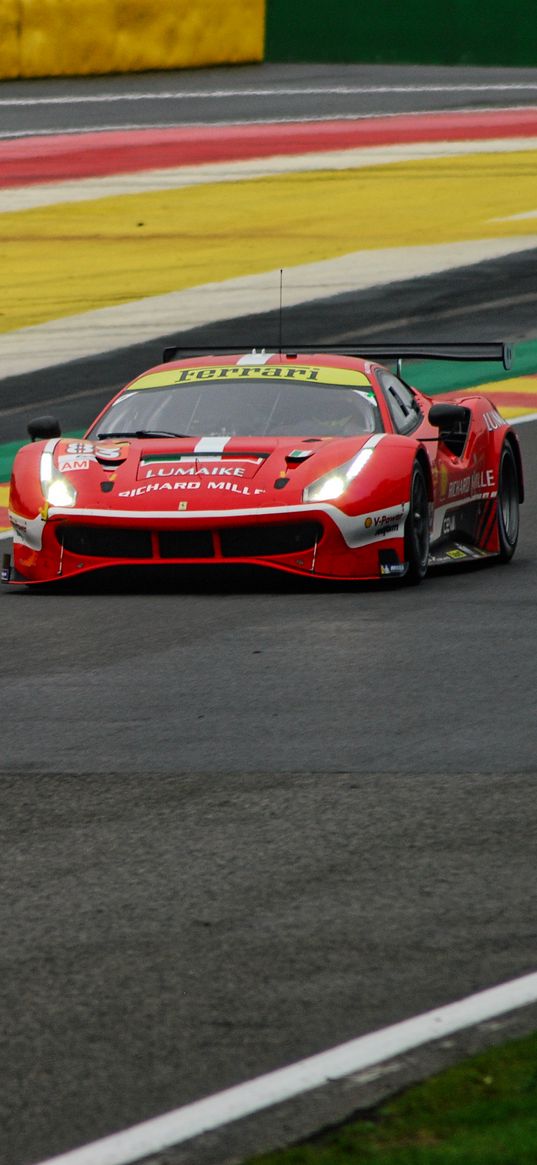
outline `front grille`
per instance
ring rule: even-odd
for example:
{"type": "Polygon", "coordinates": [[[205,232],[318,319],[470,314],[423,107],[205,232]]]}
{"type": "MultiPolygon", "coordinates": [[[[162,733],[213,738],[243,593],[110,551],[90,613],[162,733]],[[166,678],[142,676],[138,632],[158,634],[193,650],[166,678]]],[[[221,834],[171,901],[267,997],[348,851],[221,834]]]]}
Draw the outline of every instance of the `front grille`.
{"type": "Polygon", "coordinates": [[[58,541],[65,549],[73,554],[106,558],[152,558],[151,531],[133,528],[107,527],[79,524],[66,525],[58,527],[57,534],[58,541]]]}
{"type": "MultiPolygon", "coordinates": [[[[184,528],[158,531],[158,558],[166,560],[197,559],[210,559],[215,557],[214,532],[218,535],[222,557],[227,558],[252,558],[269,557],[302,552],[312,548],[322,538],[323,526],[315,520],[274,524],[223,527],[216,531],[184,528]]],[[[153,558],[152,534],[150,530],[131,527],[111,527],[75,523],[58,526],[56,533],[58,541],[67,551],[80,556],[116,559],[149,559],[153,558]]]]}
{"type": "Polygon", "coordinates": [[[214,557],[213,537],[210,530],[166,530],[159,533],[159,542],[160,556],[165,559],[182,558],[207,558],[214,557]]]}
{"type": "Polygon", "coordinates": [[[321,538],[323,529],[320,523],[311,521],[251,526],[225,527],[219,531],[223,557],[254,557],[273,556],[304,551],[313,547],[321,538]]]}

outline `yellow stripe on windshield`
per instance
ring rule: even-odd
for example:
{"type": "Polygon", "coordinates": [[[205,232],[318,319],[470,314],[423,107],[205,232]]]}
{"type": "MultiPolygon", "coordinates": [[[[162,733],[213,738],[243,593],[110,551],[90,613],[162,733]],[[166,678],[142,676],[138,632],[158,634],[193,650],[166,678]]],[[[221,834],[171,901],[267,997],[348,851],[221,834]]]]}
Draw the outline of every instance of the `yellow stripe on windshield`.
{"type": "Polygon", "coordinates": [[[303,383],[314,383],[350,387],[370,387],[370,383],[365,374],[353,369],[334,368],[310,366],[256,365],[231,365],[225,366],[171,369],[142,376],[136,381],[129,385],[126,391],[164,387],[172,387],[183,384],[219,381],[223,383],[230,380],[294,380],[303,383]]]}

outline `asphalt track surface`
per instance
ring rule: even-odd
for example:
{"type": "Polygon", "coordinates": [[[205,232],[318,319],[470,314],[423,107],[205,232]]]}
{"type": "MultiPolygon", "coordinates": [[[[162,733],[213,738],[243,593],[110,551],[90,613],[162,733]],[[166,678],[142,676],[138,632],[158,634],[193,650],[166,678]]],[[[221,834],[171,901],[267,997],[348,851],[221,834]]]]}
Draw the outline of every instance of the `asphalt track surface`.
{"type": "MultiPolygon", "coordinates": [[[[528,480],[519,549],[513,564],[438,572],[417,589],[312,587],[266,576],[148,582],[112,580],[107,590],[48,594],[1,591],[2,676],[0,971],[0,1159],[4,1165],[25,1165],[366,1032],[535,969],[536,703],[537,427],[531,423],[519,426],[528,480]]],[[[288,322],[321,340],[374,333],[407,338],[527,338],[537,334],[531,301],[515,302],[521,290],[531,296],[532,255],[372,294],[310,305],[288,322]]],[[[1,385],[3,409],[23,408],[0,416],[5,441],[45,399],[87,390],[89,394],[57,407],[66,426],[83,425],[113,386],[159,356],[146,349],[1,385]]],[[[294,1136],[363,1102],[357,1083],[237,1129],[225,1145],[217,1140],[165,1160],[222,1162],[249,1149],[294,1136]]],[[[397,1081],[421,1074],[437,1061],[430,1050],[410,1057],[397,1081]]],[[[512,1029],[491,1028],[444,1048],[445,1058],[512,1029]]],[[[90,83],[105,92],[111,78],[90,83]]],[[[535,1027],[534,1014],[515,1022],[535,1027]]]]}
{"type": "Polygon", "coordinates": [[[178,72],[162,72],[100,78],[0,81],[0,137],[33,133],[75,132],[81,129],[187,124],[202,124],[365,116],[437,110],[472,109],[535,105],[537,90],[537,69],[347,65],[265,65],[178,72]],[[102,102],[103,95],[109,95],[113,100],[102,102]]]}

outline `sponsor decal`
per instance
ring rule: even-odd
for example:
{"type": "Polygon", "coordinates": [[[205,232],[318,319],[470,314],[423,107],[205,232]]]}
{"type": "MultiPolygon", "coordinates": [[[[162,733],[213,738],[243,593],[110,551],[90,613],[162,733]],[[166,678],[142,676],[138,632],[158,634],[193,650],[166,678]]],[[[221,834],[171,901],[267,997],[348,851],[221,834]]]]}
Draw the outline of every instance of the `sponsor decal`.
{"type": "Polygon", "coordinates": [[[267,379],[272,380],[293,379],[303,381],[317,381],[322,369],[306,366],[259,365],[237,366],[209,367],[179,370],[174,376],[174,383],[187,383],[219,380],[252,379],[267,379]]]}
{"type": "Polygon", "coordinates": [[[308,458],[313,454],[313,450],[296,449],[288,453],[285,458],[287,462],[299,462],[308,458]]]}
{"type": "Polygon", "coordinates": [[[93,443],[84,441],[78,441],[74,442],[69,442],[66,448],[66,452],[70,455],[89,455],[95,453],[95,447],[93,443]]]}
{"type": "Polygon", "coordinates": [[[186,510],[188,506],[188,502],[186,501],[180,501],[178,507],[179,510],[186,510]]]}
{"type": "Polygon", "coordinates": [[[369,379],[362,372],[352,369],[295,365],[259,364],[257,365],[236,365],[173,369],[145,375],[128,387],[130,392],[144,389],[179,386],[192,383],[217,382],[223,383],[236,380],[246,381],[251,380],[287,381],[292,380],[304,383],[313,383],[370,387],[369,379]]]}
{"type": "Polygon", "coordinates": [[[489,431],[493,431],[505,427],[507,424],[506,420],[502,417],[496,409],[491,409],[493,410],[484,413],[484,419],[486,426],[489,431]]]}
{"type": "Polygon", "coordinates": [[[376,536],[397,533],[399,530],[400,523],[403,516],[402,510],[400,513],[393,514],[384,514],[373,516],[368,516],[363,523],[366,529],[376,536]]]}
{"type": "Polygon", "coordinates": [[[166,490],[170,491],[174,490],[197,490],[201,488],[201,482],[197,481],[180,481],[172,483],[162,483],[158,482],[142,485],[131,489],[119,491],[117,496],[124,497],[138,497],[156,491],[166,490]]]}
{"type": "Polygon", "coordinates": [[[450,562],[466,560],[475,560],[488,557],[486,552],[475,546],[469,546],[455,542],[449,548],[443,549],[436,553],[431,554],[430,559],[432,563],[438,565],[447,564],[450,562]]]}
{"type": "Polygon", "coordinates": [[[27,523],[25,520],[11,516],[11,523],[12,527],[15,532],[20,538],[24,539],[27,529],[27,523]]]}
{"type": "Polygon", "coordinates": [[[68,455],[60,455],[58,459],[58,466],[61,472],[75,472],[81,470],[88,470],[94,459],[86,456],[68,455]]]}
{"type": "Polygon", "coordinates": [[[13,531],[13,539],[14,543],[22,544],[36,550],[41,550],[42,546],[42,537],[45,520],[40,511],[34,519],[26,519],[10,511],[9,518],[13,531]]]}
{"type": "Polygon", "coordinates": [[[475,472],[450,483],[448,491],[448,498],[461,497],[475,494],[495,486],[495,477],[493,469],[488,469],[475,472]]]}
{"type": "Polygon", "coordinates": [[[381,575],[385,576],[390,575],[402,576],[405,572],[406,568],[405,564],[401,563],[389,563],[385,564],[381,564],[381,575]]]}
{"type": "MultiPolygon", "coordinates": [[[[202,482],[191,479],[171,482],[151,482],[131,489],[119,491],[117,496],[129,498],[139,497],[154,492],[166,492],[190,490],[200,490],[202,482]]],[[[255,488],[227,480],[225,481],[211,481],[207,483],[209,489],[223,490],[244,495],[257,495],[265,493],[263,489],[255,488]]]]}
{"type": "Polygon", "coordinates": [[[471,484],[471,475],[468,475],[463,478],[450,482],[448,492],[448,498],[467,496],[470,492],[471,484]]]}
{"type": "Polygon", "coordinates": [[[396,552],[389,549],[379,551],[379,564],[381,576],[403,576],[406,572],[408,564],[400,562],[396,552]]]}
{"type": "Polygon", "coordinates": [[[246,472],[245,468],[241,466],[236,466],[222,465],[220,462],[217,466],[193,465],[189,466],[175,465],[165,465],[157,469],[153,468],[148,468],[143,475],[143,479],[147,480],[152,478],[173,477],[209,477],[213,476],[222,477],[243,477],[246,472]]]}
{"type": "Polygon", "coordinates": [[[114,460],[125,459],[128,454],[128,450],[121,446],[106,446],[100,445],[95,447],[95,455],[104,460],[114,460]]]}
{"type": "Polygon", "coordinates": [[[479,471],[472,474],[471,489],[473,493],[482,490],[486,490],[495,487],[495,475],[493,469],[486,469],[488,470],[479,471]]]}
{"type": "Polygon", "coordinates": [[[208,484],[208,489],[212,489],[228,491],[245,495],[258,495],[267,492],[263,489],[257,488],[251,488],[246,485],[239,485],[235,482],[223,481],[218,482],[210,481],[208,484]]]}
{"type": "Polygon", "coordinates": [[[454,514],[445,514],[442,524],[442,535],[447,536],[455,530],[456,524],[456,519],[454,514]]]}

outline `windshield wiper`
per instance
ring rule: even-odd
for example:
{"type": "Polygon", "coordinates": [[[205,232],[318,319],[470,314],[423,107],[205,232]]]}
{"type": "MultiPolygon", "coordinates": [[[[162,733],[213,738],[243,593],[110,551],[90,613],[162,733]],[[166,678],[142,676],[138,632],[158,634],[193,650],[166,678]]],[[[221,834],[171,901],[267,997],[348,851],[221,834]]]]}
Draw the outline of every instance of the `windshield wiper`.
{"type": "Polygon", "coordinates": [[[138,430],[129,432],[125,431],[106,433],[97,433],[97,440],[121,438],[134,438],[138,439],[143,438],[190,438],[190,434],[179,433],[167,431],[153,430],[138,430]]]}

